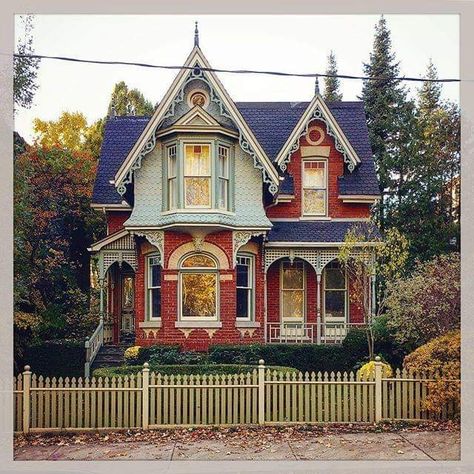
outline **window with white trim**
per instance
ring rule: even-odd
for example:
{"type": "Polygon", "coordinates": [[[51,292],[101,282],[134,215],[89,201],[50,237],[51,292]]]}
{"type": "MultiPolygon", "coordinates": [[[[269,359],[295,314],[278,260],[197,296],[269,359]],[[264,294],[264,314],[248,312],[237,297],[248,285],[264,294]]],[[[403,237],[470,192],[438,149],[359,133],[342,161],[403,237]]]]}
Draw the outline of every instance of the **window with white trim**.
{"type": "Polygon", "coordinates": [[[327,164],[326,160],[303,160],[303,193],[302,197],[303,209],[303,215],[310,216],[325,216],[327,211],[327,164]]]}
{"type": "Polygon", "coordinates": [[[295,321],[302,321],[304,317],[305,286],[304,263],[298,260],[293,262],[287,261],[282,261],[281,266],[281,315],[284,320],[295,321]]]}
{"type": "Polygon", "coordinates": [[[324,269],[324,307],[326,320],[339,319],[345,319],[347,314],[347,280],[345,271],[340,265],[338,261],[334,260],[329,262],[324,269]]]}
{"type": "Polygon", "coordinates": [[[208,208],[212,207],[212,184],[211,161],[211,152],[209,144],[200,144],[198,145],[185,145],[184,158],[184,203],[186,208],[208,208]]]}
{"type": "Polygon", "coordinates": [[[229,148],[222,145],[218,145],[218,181],[217,185],[218,195],[218,208],[223,210],[227,210],[229,206],[228,204],[229,200],[229,148]]]}
{"type": "Polygon", "coordinates": [[[161,263],[159,255],[151,255],[147,257],[147,297],[146,306],[148,319],[155,319],[161,317],[161,263]]]}
{"type": "Polygon", "coordinates": [[[254,320],[254,257],[246,254],[241,255],[237,255],[236,276],[236,293],[237,291],[236,299],[237,308],[236,317],[240,320],[254,320]]]}
{"type": "Polygon", "coordinates": [[[217,265],[214,259],[207,255],[199,253],[190,255],[183,260],[180,267],[180,311],[182,320],[217,319],[218,278],[217,265]]]}
{"type": "Polygon", "coordinates": [[[167,148],[167,153],[168,161],[167,165],[168,175],[167,185],[168,191],[168,208],[171,210],[177,208],[177,195],[178,191],[177,176],[177,145],[172,145],[167,148]]]}

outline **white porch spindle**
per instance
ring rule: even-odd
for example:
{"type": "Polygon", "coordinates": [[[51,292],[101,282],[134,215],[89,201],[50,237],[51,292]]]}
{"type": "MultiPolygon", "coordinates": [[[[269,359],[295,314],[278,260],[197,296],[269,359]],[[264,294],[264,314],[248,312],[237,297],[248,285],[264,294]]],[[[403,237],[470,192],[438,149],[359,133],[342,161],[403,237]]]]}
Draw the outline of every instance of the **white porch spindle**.
{"type": "Polygon", "coordinates": [[[372,274],[371,277],[371,312],[372,316],[374,316],[376,311],[376,278],[375,274],[372,274]]]}

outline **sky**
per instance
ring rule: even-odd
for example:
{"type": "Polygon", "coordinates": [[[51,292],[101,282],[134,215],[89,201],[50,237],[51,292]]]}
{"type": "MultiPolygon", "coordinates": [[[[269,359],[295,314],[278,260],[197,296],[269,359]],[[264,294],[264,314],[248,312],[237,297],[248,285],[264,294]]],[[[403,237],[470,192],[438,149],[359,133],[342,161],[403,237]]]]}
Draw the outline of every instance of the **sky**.
{"type": "MultiPolygon", "coordinates": [[[[374,28],[379,15],[117,15],[36,15],[34,22],[34,46],[36,54],[77,57],[86,59],[142,62],[165,65],[182,65],[193,47],[195,21],[199,21],[200,47],[212,66],[216,68],[268,70],[303,73],[325,73],[328,51],[334,50],[340,74],[363,75],[362,64],[368,61],[373,43],[374,28]]],[[[114,84],[122,80],[131,88],[137,88],[153,103],[159,102],[178,72],[129,66],[91,65],[43,59],[38,72],[38,87],[31,109],[18,109],[15,118],[15,128],[29,143],[34,139],[33,119],[56,120],[63,111],[81,111],[90,123],[105,115],[114,84]]],[[[423,77],[430,57],[438,69],[440,78],[459,78],[459,20],[457,15],[427,15],[385,15],[392,37],[393,49],[400,64],[401,75],[423,77]]],[[[310,101],[314,92],[314,79],[220,73],[219,77],[234,101],[310,101]]],[[[344,100],[357,100],[363,82],[358,80],[340,80],[344,100]]],[[[442,98],[459,102],[459,85],[444,84],[442,98]]],[[[414,95],[420,84],[409,83],[410,94],[414,95]]],[[[16,35],[22,35],[21,23],[17,17],[16,35]]]]}

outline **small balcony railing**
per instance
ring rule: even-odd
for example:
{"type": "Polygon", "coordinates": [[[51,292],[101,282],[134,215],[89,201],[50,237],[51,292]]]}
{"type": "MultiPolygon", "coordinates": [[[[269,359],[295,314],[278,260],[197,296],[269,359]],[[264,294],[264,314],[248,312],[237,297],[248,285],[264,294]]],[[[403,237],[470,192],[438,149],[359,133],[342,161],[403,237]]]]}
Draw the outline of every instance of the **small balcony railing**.
{"type": "Polygon", "coordinates": [[[365,328],[365,323],[329,322],[304,323],[296,322],[268,322],[266,330],[266,341],[269,343],[303,343],[326,344],[338,344],[342,343],[351,328],[365,328]]]}

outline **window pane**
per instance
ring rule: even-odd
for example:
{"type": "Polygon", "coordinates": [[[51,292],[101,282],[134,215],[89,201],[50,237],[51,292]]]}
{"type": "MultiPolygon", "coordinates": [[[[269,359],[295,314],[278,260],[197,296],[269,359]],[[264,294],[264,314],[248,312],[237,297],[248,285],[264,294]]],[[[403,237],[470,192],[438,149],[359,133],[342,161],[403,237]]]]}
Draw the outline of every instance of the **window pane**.
{"type": "Polygon", "coordinates": [[[134,288],[133,287],[133,277],[124,277],[123,282],[123,304],[124,308],[132,308],[134,303],[133,292],[134,288]]]}
{"type": "Polygon", "coordinates": [[[185,175],[190,176],[203,176],[210,175],[210,149],[209,145],[186,145],[185,150],[185,175]]]}
{"type": "Polygon", "coordinates": [[[210,178],[185,178],[185,186],[186,206],[210,206],[210,178]]]}
{"type": "Polygon", "coordinates": [[[157,265],[152,265],[151,267],[151,271],[150,286],[152,287],[156,287],[161,286],[161,266],[157,265]]]}
{"type": "Polygon", "coordinates": [[[249,318],[249,308],[250,290],[241,288],[237,288],[237,318],[249,318]]]}
{"type": "Polygon", "coordinates": [[[176,175],[176,155],[173,155],[169,157],[168,164],[168,177],[175,177],[176,175]]]}
{"type": "Polygon", "coordinates": [[[227,180],[223,179],[219,179],[219,200],[218,204],[219,208],[223,209],[227,209],[227,202],[228,188],[228,184],[227,180]]]}
{"type": "Polygon", "coordinates": [[[313,187],[324,188],[326,187],[325,172],[325,164],[322,162],[305,162],[304,166],[304,170],[303,187],[313,187]]]}
{"type": "Polygon", "coordinates": [[[285,263],[283,267],[283,289],[303,289],[304,281],[304,276],[303,267],[301,263],[296,263],[296,261],[293,265],[285,263]]]}
{"type": "Polygon", "coordinates": [[[168,190],[169,196],[168,194],[169,202],[169,208],[172,209],[176,208],[177,202],[177,197],[176,199],[177,193],[176,182],[176,178],[174,178],[169,180],[168,184],[169,188],[168,190]]]}
{"type": "Polygon", "coordinates": [[[303,200],[304,204],[304,214],[325,214],[325,191],[321,190],[304,189],[304,196],[303,200]]]}
{"type": "Polygon", "coordinates": [[[334,317],[345,318],[345,291],[325,291],[325,317],[334,317]]]}
{"type": "Polygon", "coordinates": [[[216,287],[217,275],[208,273],[187,273],[182,275],[182,317],[215,317],[216,313],[216,287]]]}
{"type": "Polygon", "coordinates": [[[227,156],[220,155],[219,158],[219,176],[224,178],[228,178],[228,161],[227,156]]]}
{"type": "Polygon", "coordinates": [[[325,268],[325,284],[327,289],[345,289],[345,281],[344,274],[342,270],[338,268],[325,268]]]}
{"type": "Polygon", "coordinates": [[[205,255],[192,255],[184,260],[181,266],[187,268],[191,267],[210,268],[216,268],[215,262],[209,257],[205,255]]]}
{"type": "Polygon", "coordinates": [[[161,288],[158,288],[150,290],[151,294],[150,293],[151,299],[151,307],[150,316],[153,317],[161,317],[161,288]]]}
{"type": "Polygon", "coordinates": [[[240,287],[246,287],[250,286],[249,283],[249,269],[248,265],[237,264],[237,286],[240,287]]]}
{"type": "Polygon", "coordinates": [[[294,290],[290,291],[282,291],[282,314],[284,318],[288,318],[303,319],[303,314],[304,292],[300,290],[294,290]]]}

